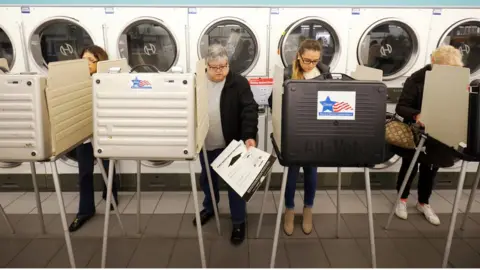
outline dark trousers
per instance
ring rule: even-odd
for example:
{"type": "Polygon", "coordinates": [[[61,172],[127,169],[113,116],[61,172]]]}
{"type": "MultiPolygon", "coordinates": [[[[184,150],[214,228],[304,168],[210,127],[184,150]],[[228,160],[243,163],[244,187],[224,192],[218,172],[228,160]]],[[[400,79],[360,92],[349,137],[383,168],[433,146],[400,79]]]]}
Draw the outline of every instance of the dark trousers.
{"type": "MultiPolygon", "coordinates": [[[[246,203],[235,191],[228,187],[228,192],[230,211],[233,224],[240,224],[245,222],[246,218],[246,203]]],[[[205,161],[201,152],[200,155],[200,160],[202,169],[200,177],[200,184],[205,196],[203,203],[203,207],[207,212],[212,213],[214,212],[213,208],[212,199],[210,192],[206,170],[205,161]]],[[[217,206],[220,200],[219,189],[219,175],[210,167],[213,188],[215,195],[217,206]]],[[[207,151],[207,155],[209,163],[210,164],[219,156],[224,149],[217,149],[212,151],[207,151]]]]}
{"type": "MultiPolygon", "coordinates": [[[[420,172],[418,182],[418,202],[424,204],[428,204],[433,189],[434,181],[438,168],[431,165],[422,164],[417,162],[414,166],[412,173],[409,178],[405,189],[401,197],[403,199],[407,199],[409,195],[412,182],[415,177],[417,173],[418,167],[420,172]]],[[[402,162],[397,181],[397,191],[399,191],[405,176],[412,160],[413,156],[408,155],[402,158],[402,162]]]]}
{"type": "MultiPolygon", "coordinates": [[[[304,175],[304,207],[310,208],[313,207],[315,195],[317,184],[317,167],[303,167],[304,175]]],[[[297,180],[299,175],[300,167],[289,167],[285,195],[285,207],[288,209],[294,209],[295,206],[294,201],[297,180]]]]}
{"type": "MultiPolygon", "coordinates": [[[[94,184],[94,180],[93,176],[94,170],[94,162],[95,158],[93,154],[93,147],[91,143],[88,143],[80,145],[76,148],[79,170],[79,182],[80,198],[78,216],[91,215],[95,214],[94,184]]],[[[114,199],[118,202],[117,198],[118,196],[116,179],[116,175],[114,170],[114,177],[112,190],[114,199]]],[[[109,160],[102,160],[102,162],[108,176],[109,160]]],[[[104,182],[103,185],[103,198],[106,198],[106,187],[104,182]]]]}

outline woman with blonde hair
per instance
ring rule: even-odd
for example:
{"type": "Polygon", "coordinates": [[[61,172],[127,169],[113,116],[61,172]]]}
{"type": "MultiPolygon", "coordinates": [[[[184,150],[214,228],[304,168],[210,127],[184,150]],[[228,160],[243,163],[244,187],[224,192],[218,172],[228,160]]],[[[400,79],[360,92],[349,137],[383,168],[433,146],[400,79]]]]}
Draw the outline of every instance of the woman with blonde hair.
{"type": "MultiPolygon", "coordinates": [[[[284,74],[284,80],[294,79],[299,80],[318,78],[331,78],[329,67],[321,62],[322,51],[322,47],[319,41],[311,39],[306,39],[301,42],[292,65],[287,67],[284,74]],[[322,73],[326,76],[319,77],[322,73]]],[[[310,234],[313,228],[312,210],[317,184],[317,167],[303,167],[304,175],[304,203],[302,225],[303,234],[310,234]]],[[[299,175],[300,167],[289,167],[285,196],[285,205],[284,224],[283,228],[285,233],[289,236],[293,234],[294,228],[294,218],[295,214],[294,209],[294,200],[296,189],[296,182],[299,175]]],[[[269,100],[269,104],[272,108],[272,98],[270,95],[269,100]]]]}
{"type": "MultiPolygon", "coordinates": [[[[453,158],[447,155],[436,145],[427,141],[426,146],[426,155],[422,154],[414,168],[408,180],[407,184],[395,211],[396,216],[402,219],[407,219],[407,200],[412,182],[419,168],[418,191],[418,201],[416,205],[417,210],[422,213],[429,222],[434,225],[440,225],[440,220],[429,204],[429,199],[433,190],[434,180],[439,167],[449,167],[453,166],[454,162],[453,158]]],[[[431,55],[431,64],[427,65],[421,69],[415,72],[406,80],[400,97],[396,107],[396,113],[403,118],[405,123],[410,124],[417,123],[420,127],[424,127],[421,121],[421,109],[423,94],[426,72],[431,70],[433,65],[463,66],[462,60],[462,56],[459,50],[449,45],[438,47],[431,55]]],[[[397,191],[399,191],[413,157],[414,151],[393,147],[402,158],[402,162],[397,181],[397,191]]]]}

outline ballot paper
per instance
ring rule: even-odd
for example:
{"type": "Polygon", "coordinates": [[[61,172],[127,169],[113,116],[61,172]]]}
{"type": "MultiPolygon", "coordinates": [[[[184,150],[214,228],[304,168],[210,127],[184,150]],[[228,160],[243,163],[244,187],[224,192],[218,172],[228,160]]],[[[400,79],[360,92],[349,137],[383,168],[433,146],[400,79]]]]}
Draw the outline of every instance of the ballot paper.
{"type": "Polygon", "coordinates": [[[239,141],[233,140],[226,148],[212,163],[211,166],[220,177],[241,197],[248,202],[259,187],[266,178],[276,158],[270,154],[254,147],[247,148],[243,141],[239,141]]]}

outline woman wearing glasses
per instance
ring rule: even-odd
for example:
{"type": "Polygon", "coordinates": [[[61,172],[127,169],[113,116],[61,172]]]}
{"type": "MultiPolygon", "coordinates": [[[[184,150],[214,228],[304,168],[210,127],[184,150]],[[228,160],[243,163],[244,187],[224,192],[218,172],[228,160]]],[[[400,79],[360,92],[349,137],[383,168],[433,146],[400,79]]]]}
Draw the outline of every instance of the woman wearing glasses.
{"type": "MultiPolygon", "coordinates": [[[[94,185],[93,181],[94,161],[93,147],[90,139],[76,148],[79,170],[79,186],[80,192],[79,209],[76,217],[69,227],[69,231],[72,232],[81,228],[95,213],[94,185]]],[[[83,59],[88,59],[89,69],[91,75],[97,72],[97,62],[100,61],[108,60],[108,55],[101,47],[94,45],[85,48],[80,55],[83,59]]],[[[113,187],[113,194],[115,202],[118,204],[118,198],[116,180],[114,176],[113,187]]],[[[103,165],[108,175],[108,160],[103,160],[103,165]]],[[[106,199],[106,187],[104,183],[103,194],[103,199],[106,199]]]]}
{"type": "MultiPolygon", "coordinates": [[[[326,78],[332,78],[329,74],[330,70],[328,66],[320,62],[322,53],[322,46],[317,40],[307,39],[301,42],[292,65],[287,67],[284,74],[284,80],[294,79],[295,80],[312,79],[324,74],[326,78]]],[[[305,234],[310,234],[313,228],[312,209],[314,201],[317,183],[317,167],[303,167],[304,175],[304,203],[302,225],[302,229],[305,234]]],[[[296,189],[296,182],[299,175],[300,167],[289,167],[285,195],[285,200],[284,231],[288,236],[292,235],[294,230],[294,200],[296,189]]],[[[269,98],[269,104],[272,108],[272,95],[269,98]]]]}

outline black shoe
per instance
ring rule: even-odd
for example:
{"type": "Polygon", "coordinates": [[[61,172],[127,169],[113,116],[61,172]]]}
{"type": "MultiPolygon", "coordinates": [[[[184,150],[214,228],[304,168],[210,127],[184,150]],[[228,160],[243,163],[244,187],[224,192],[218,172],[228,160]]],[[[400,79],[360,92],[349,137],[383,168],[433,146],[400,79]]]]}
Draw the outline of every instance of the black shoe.
{"type": "Polygon", "coordinates": [[[77,215],[77,216],[74,220],[70,225],[69,228],[69,232],[74,232],[81,228],[87,221],[92,218],[94,214],[90,215],[82,215],[84,216],[77,215]]]}
{"type": "Polygon", "coordinates": [[[234,224],[233,227],[231,238],[231,243],[234,245],[239,245],[244,242],[245,236],[245,222],[241,224],[234,224]]]}
{"type": "MultiPolygon", "coordinates": [[[[201,224],[202,226],[208,222],[213,216],[214,218],[214,213],[209,212],[205,209],[203,209],[200,213],[201,224]]],[[[194,218],[193,221],[193,225],[196,226],[196,218],[194,218]]]]}

